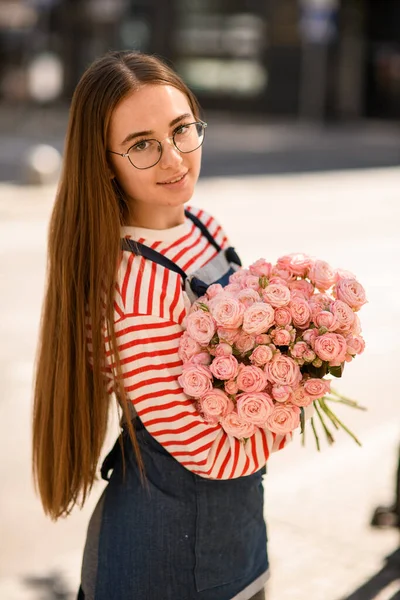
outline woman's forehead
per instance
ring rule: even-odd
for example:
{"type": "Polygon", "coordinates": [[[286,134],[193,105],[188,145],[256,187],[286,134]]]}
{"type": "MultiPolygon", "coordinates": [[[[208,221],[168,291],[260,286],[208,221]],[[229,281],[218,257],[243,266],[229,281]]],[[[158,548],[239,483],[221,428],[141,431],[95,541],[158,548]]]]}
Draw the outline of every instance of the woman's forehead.
{"type": "Polygon", "coordinates": [[[145,84],[140,89],[133,92],[118,104],[113,113],[111,120],[111,128],[118,131],[126,130],[126,127],[131,128],[151,130],[163,129],[174,119],[183,114],[192,113],[188,98],[183,92],[172,86],[168,85],[163,85],[145,84]]]}

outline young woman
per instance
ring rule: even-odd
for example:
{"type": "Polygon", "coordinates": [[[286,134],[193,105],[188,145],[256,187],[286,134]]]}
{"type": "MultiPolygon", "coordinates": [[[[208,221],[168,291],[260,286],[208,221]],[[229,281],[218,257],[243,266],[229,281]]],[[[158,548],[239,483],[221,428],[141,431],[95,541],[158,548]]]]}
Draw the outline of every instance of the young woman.
{"type": "Polygon", "coordinates": [[[244,446],[217,425],[205,422],[177,382],[182,364],[177,353],[183,320],[191,302],[212,282],[228,283],[228,277],[241,263],[218,222],[203,210],[187,205],[198,179],[206,124],[200,119],[197,100],[179,77],[157,58],[133,52],[113,52],[96,61],[83,76],[73,96],[65,151],[63,172],[51,220],[48,253],[48,276],[36,376],[33,431],[33,464],[35,478],[45,511],[54,519],[69,513],[75,504],[84,502],[96,477],[97,464],[105,436],[109,405],[114,397],[122,409],[121,436],[103,464],[102,474],[109,482],[90,521],[83,562],[80,597],[89,600],[235,600],[261,599],[268,572],[266,529],[263,517],[262,475],[270,452],[283,448],[291,436],[280,437],[261,430],[244,446]]]}

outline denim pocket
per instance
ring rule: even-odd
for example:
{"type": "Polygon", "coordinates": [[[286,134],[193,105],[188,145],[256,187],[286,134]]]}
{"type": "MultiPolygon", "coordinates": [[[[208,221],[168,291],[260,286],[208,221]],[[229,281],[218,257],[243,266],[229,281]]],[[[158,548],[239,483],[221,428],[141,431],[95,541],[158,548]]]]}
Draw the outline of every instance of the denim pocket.
{"type": "Polygon", "coordinates": [[[240,579],[248,577],[254,572],[268,566],[266,545],[267,543],[265,523],[263,517],[263,495],[262,476],[265,468],[252,475],[231,480],[212,480],[196,477],[196,490],[197,512],[195,552],[196,561],[195,570],[196,587],[198,592],[214,587],[228,584],[240,579]]]}

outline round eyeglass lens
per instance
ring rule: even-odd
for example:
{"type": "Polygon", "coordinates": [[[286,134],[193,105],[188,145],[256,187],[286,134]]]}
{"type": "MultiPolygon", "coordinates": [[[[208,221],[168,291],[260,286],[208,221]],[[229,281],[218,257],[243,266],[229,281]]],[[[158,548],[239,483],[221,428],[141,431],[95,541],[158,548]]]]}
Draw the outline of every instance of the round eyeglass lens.
{"type": "Polygon", "coordinates": [[[130,149],[128,154],[130,162],[137,168],[142,169],[148,168],[154,165],[159,161],[161,152],[161,145],[156,139],[151,139],[147,140],[144,140],[136,144],[130,149]]]}
{"type": "Polygon", "coordinates": [[[183,153],[188,153],[192,152],[201,146],[203,142],[204,138],[204,127],[202,123],[193,123],[188,125],[184,125],[177,130],[174,135],[174,142],[179,151],[183,153]]]}

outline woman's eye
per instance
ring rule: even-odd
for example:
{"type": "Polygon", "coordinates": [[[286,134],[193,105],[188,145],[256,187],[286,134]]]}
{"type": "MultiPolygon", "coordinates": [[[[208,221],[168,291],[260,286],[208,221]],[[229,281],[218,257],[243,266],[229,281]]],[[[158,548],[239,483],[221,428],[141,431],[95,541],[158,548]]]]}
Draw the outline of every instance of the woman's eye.
{"type": "Polygon", "coordinates": [[[175,134],[181,135],[186,133],[189,131],[190,127],[189,125],[181,125],[175,130],[175,134]]]}
{"type": "Polygon", "coordinates": [[[143,151],[147,149],[149,144],[149,142],[145,140],[139,142],[132,147],[132,150],[135,151],[143,151]]]}

